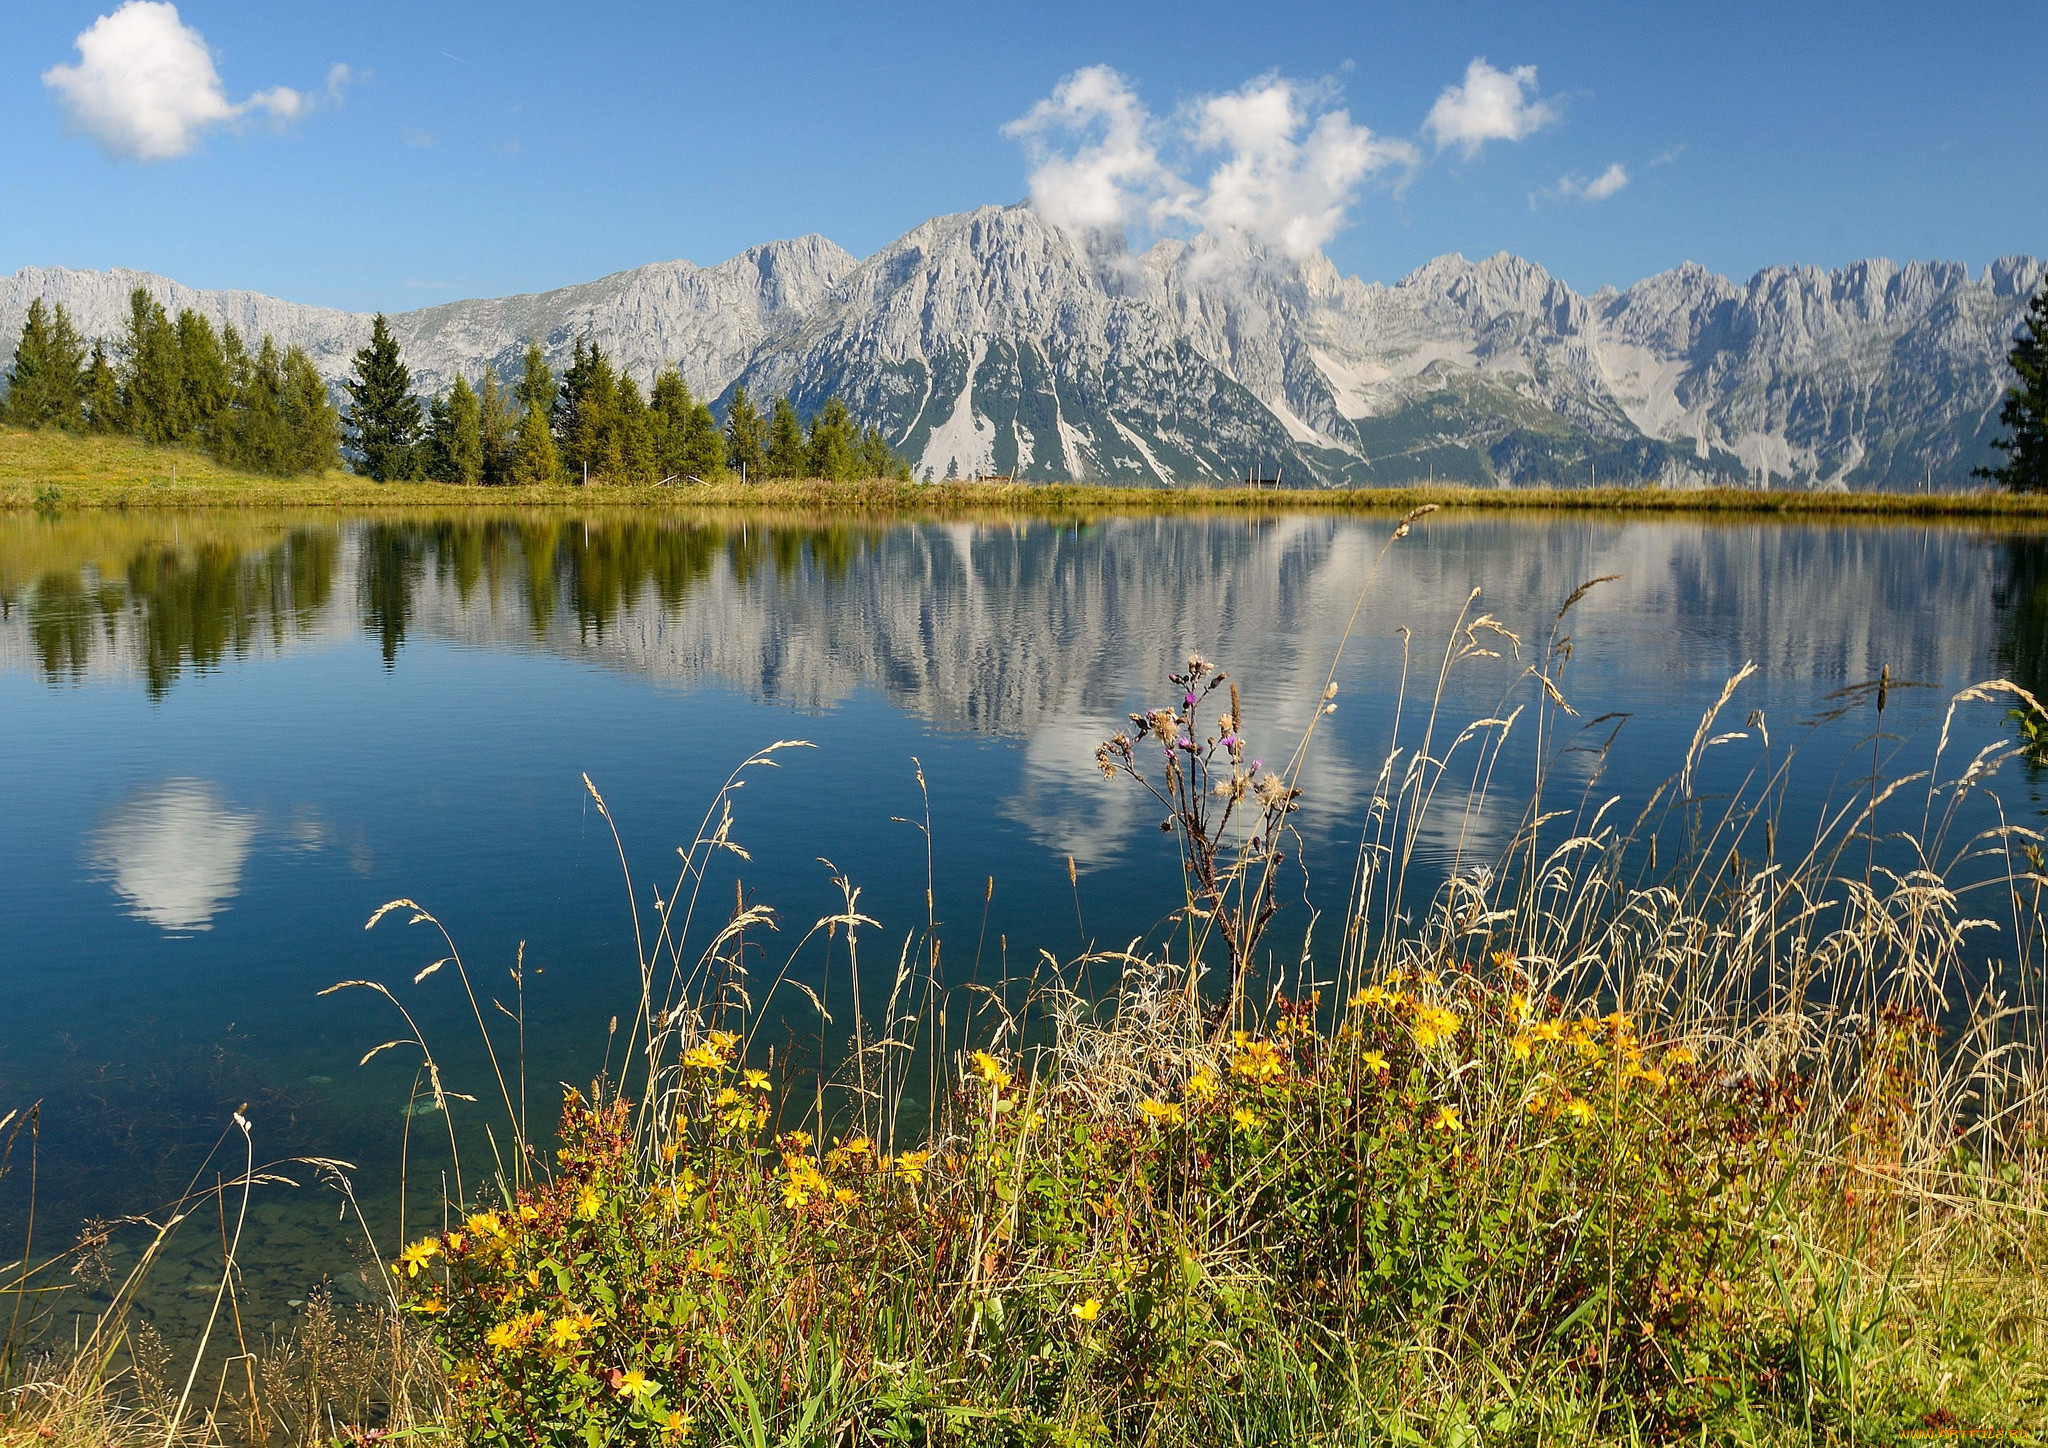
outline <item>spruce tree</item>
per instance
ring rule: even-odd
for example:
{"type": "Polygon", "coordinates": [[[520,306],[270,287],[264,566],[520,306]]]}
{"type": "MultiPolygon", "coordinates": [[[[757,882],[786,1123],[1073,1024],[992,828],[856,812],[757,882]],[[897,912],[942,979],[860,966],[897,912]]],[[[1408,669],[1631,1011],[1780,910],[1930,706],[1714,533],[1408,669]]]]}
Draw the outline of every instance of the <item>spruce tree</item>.
{"type": "Polygon", "coordinates": [[[374,317],[372,339],[353,356],[353,377],[344,384],[350,400],[346,421],[358,471],[380,482],[413,476],[421,425],[421,405],[412,390],[411,378],[382,312],[374,317]]]}
{"type": "Polygon", "coordinates": [[[561,469],[559,455],[551,428],[549,411],[544,403],[536,402],[528,406],[521,419],[514,444],[510,476],[511,483],[524,486],[544,485],[559,481],[561,469]]]}
{"type": "Polygon", "coordinates": [[[76,429],[84,426],[85,349],[62,303],[50,309],[39,297],[31,302],[7,377],[4,416],[19,427],[76,429]]]}
{"type": "Polygon", "coordinates": [[[501,390],[494,367],[486,366],[479,395],[481,482],[486,485],[502,485],[507,481],[510,465],[510,456],[518,419],[510,397],[501,390]]]}
{"type": "Polygon", "coordinates": [[[175,330],[162,305],[154,300],[143,287],[131,291],[129,319],[122,345],[122,365],[119,374],[124,430],[148,442],[170,442],[178,437],[182,396],[179,350],[175,330]]]}
{"type": "Polygon", "coordinates": [[[752,404],[744,387],[736,387],[727,411],[725,432],[728,467],[748,480],[760,480],[766,468],[766,429],[764,421],[752,404]]]}
{"type": "Polygon", "coordinates": [[[615,430],[618,460],[616,478],[624,483],[643,484],[655,481],[659,475],[655,471],[654,420],[634,380],[628,375],[619,377],[616,395],[615,430]]]}
{"type": "Polygon", "coordinates": [[[546,414],[555,402],[555,380],[538,343],[530,340],[523,359],[523,375],[516,391],[517,413],[521,416],[537,406],[546,414]]]}
{"type": "Polygon", "coordinates": [[[2035,295],[2007,358],[2017,380],[2005,393],[1999,420],[2008,433],[1991,444],[2007,455],[2002,466],[1974,468],[1973,475],[1995,481],[2012,492],[2048,493],[2048,279],[2044,279],[2041,290],[2035,295]]]}
{"type": "Polygon", "coordinates": [[[857,476],[864,479],[909,481],[910,473],[908,462],[896,456],[880,428],[870,427],[863,430],[855,447],[857,476]]]}
{"type": "Polygon", "coordinates": [[[284,413],[282,359],[272,339],[265,334],[256,353],[242,370],[229,443],[221,460],[246,469],[280,476],[291,473],[291,444],[284,413]]]}
{"type": "Polygon", "coordinates": [[[95,341],[83,381],[84,423],[89,432],[109,434],[124,430],[124,417],[117,374],[103,343],[95,341]]]}
{"type": "Polygon", "coordinates": [[[773,478],[795,478],[805,475],[809,462],[802,426],[787,396],[777,399],[769,422],[765,474],[773,478]]]}
{"type": "Polygon", "coordinates": [[[464,377],[458,374],[447,403],[448,433],[445,449],[448,460],[450,480],[461,485],[478,485],[483,480],[483,459],[482,412],[478,396],[464,377]]]}
{"type": "Polygon", "coordinates": [[[806,452],[810,475],[818,478],[839,481],[851,480],[860,473],[855,451],[855,426],[845,403],[836,396],[830,396],[824,407],[812,416],[806,452]]]}
{"type": "Polygon", "coordinates": [[[224,342],[206,318],[187,308],[177,315],[174,326],[178,358],[178,391],[171,424],[175,439],[182,442],[210,442],[234,398],[234,389],[224,342]]]}
{"type": "Polygon", "coordinates": [[[325,473],[341,466],[342,421],[324,382],[307,353],[296,345],[287,349],[283,358],[281,400],[290,473],[325,473]]]}

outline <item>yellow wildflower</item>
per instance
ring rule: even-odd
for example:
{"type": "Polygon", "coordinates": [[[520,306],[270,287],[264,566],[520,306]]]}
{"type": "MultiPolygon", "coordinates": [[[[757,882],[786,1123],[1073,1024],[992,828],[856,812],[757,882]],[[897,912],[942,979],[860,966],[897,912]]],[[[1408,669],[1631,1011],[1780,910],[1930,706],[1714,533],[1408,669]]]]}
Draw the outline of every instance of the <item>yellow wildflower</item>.
{"type": "Polygon", "coordinates": [[[585,1183],[579,1191],[575,1201],[574,1212],[575,1217],[580,1220],[592,1220],[598,1215],[600,1208],[600,1197],[593,1184],[585,1183]]]}
{"type": "Polygon", "coordinates": [[[1279,1051],[1271,1042],[1243,1039],[1232,1063],[1232,1069],[1235,1074],[1256,1083],[1266,1083],[1278,1080],[1285,1073],[1285,1066],[1279,1051]]]}
{"type": "Polygon", "coordinates": [[[1160,1102],[1152,1099],[1145,1099],[1138,1104],[1139,1111],[1155,1126],[1171,1126],[1183,1124],[1184,1112],[1179,1105],[1160,1102]]]}
{"type": "Polygon", "coordinates": [[[464,1224],[467,1231],[476,1236],[500,1237],[504,1235],[504,1228],[502,1220],[496,1212],[487,1211],[468,1216],[464,1224]]]}
{"type": "Polygon", "coordinates": [[[1232,1121],[1239,1130],[1248,1132],[1256,1129],[1259,1124],[1258,1116],[1249,1108],[1240,1106],[1232,1114],[1232,1121]]]}
{"type": "Polygon", "coordinates": [[[442,1251],[437,1239],[428,1238],[405,1247],[400,1254],[400,1262],[393,1270],[403,1270],[405,1276],[417,1277],[431,1259],[442,1251]]]}
{"type": "Polygon", "coordinates": [[[1011,1073],[1004,1069],[1001,1062],[995,1057],[984,1051],[976,1050],[972,1055],[972,1060],[983,1081],[999,1092],[1007,1088],[1013,1079],[1011,1073]]]}
{"type": "Polygon", "coordinates": [[[1187,1096],[1201,1104],[1206,1104],[1214,1099],[1218,1091],[1218,1084],[1214,1075],[1205,1067],[1187,1082],[1186,1089],[1187,1096]]]}
{"type": "Polygon", "coordinates": [[[1383,1073],[1388,1070],[1387,1062],[1383,1052],[1376,1050],[1370,1050],[1363,1053],[1360,1059],[1364,1069],[1375,1074],[1383,1073]]]}
{"type": "Polygon", "coordinates": [[[767,1090],[771,1079],[766,1071],[754,1069],[749,1069],[743,1073],[743,1079],[748,1087],[758,1090],[767,1090]]]}
{"type": "Polygon", "coordinates": [[[419,1311],[427,1315],[438,1315],[445,1311],[445,1306],[438,1295],[430,1294],[417,1304],[419,1311]]]}
{"type": "Polygon", "coordinates": [[[587,1314],[575,1313],[557,1318],[551,1326],[549,1338],[550,1345],[558,1349],[565,1349],[571,1347],[586,1337],[595,1323],[593,1318],[587,1314]]]}
{"type": "Polygon", "coordinates": [[[1096,1297],[1090,1297],[1085,1302],[1075,1305],[1071,1310],[1073,1316],[1078,1320],[1085,1323],[1092,1323],[1098,1318],[1101,1308],[1101,1302],[1096,1297]]]}
{"type": "Polygon", "coordinates": [[[520,1319],[513,1319],[495,1325],[486,1333],[485,1340],[487,1345],[496,1351],[504,1351],[517,1347],[523,1340],[526,1334],[524,1321],[520,1319]]]}
{"type": "Polygon", "coordinates": [[[1437,1110],[1430,1123],[1430,1128],[1448,1133],[1459,1131],[1462,1127],[1461,1115],[1455,1107],[1442,1104],[1437,1110]]]}
{"type": "Polygon", "coordinates": [[[694,1424],[694,1417],[679,1410],[672,1410],[663,1421],[662,1428],[668,1436],[680,1439],[688,1439],[694,1424]]]}
{"type": "Polygon", "coordinates": [[[931,1156],[927,1150],[900,1153],[894,1160],[894,1173],[913,1186],[920,1184],[926,1166],[931,1156]]]}
{"type": "Polygon", "coordinates": [[[1567,1100],[1563,1107],[1564,1113],[1570,1117],[1576,1125],[1584,1125],[1592,1120],[1593,1114],[1592,1107],[1582,1099],[1574,1097],[1567,1100]]]}
{"type": "Polygon", "coordinates": [[[1532,1051],[1534,1039],[1529,1033],[1525,1032],[1514,1037],[1511,1042],[1511,1050],[1514,1057],[1519,1060],[1527,1060],[1532,1051]]]}
{"type": "Polygon", "coordinates": [[[654,1384],[649,1381],[642,1370],[635,1368],[625,1371],[621,1376],[616,1389],[621,1396],[632,1397],[643,1397],[652,1396],[657,1390],[654,1384]]]}

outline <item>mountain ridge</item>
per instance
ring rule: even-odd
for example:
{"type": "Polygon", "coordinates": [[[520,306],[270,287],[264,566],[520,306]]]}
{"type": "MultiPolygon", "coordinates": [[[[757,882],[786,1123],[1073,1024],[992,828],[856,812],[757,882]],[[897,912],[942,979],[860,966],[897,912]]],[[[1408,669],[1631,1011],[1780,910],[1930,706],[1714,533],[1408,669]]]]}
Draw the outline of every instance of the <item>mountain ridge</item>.
{"type": "MultiPolygon", "coordinates": [[[[1424,478],[1489,484],[1718,483],[1804,487],[1957,487],[1990,455],[2009,339],[2048,264],[2029,256],[2000,257],[1975,277],[1965,263],[1865,259],[1840,268],[1765,267],[1740,284],[1689,261],[1631,284],[1584,294],[1516,254],[1437,256],[1390,284],[1341,275],[1320,252],[1296,261],[1225,232],[1130,251],[1115,239],[1080,240],[1017,204],[934,217],[863,259],[816,235],[766,243],[712,266],[663,261],[547,292],[450,302],[389,318],[423,388],[436,391],[488,364],[510,374],[529,336],[559,365],[579,336],[591,336],[642,382],[673,361],[699,395],[724,401],[738,385],[811,408],[836,391],[931,478],[992,474],[1134,482],[1224,482],[1255,469],[1313,485],[1406,483],[1424,478]]],[[[34,297],[65,302],[87,336],[118,333],[133,286],[242,330],[302,346],[332,382],[369,333],[369,315],[289,303],[248,291],[200,291],[145,272],[26,268],[0,280],[0,346],[10,346],[34,297]]]]}

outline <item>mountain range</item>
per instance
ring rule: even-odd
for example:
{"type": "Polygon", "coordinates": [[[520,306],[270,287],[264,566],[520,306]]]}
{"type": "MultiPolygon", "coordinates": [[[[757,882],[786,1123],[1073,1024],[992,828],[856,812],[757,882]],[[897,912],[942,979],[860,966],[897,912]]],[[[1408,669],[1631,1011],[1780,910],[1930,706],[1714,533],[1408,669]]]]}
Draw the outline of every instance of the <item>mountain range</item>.
{"type": "MultiPolygon", "coordinates": [[[[1167,483],[1225,482],[1255,474],[1310,486],[1389,485],[1432,479],[1492,485],[1709,484],[1871,488],[1958,487],[1991,454],[2011,337],[2048,261],[2003,257],[1975,277],[1964,263],[1866,260],[1838,269],[1771,267],[1738,284],[1692,264],[1584,296],[1534,263],[1506,253],[1475,261],[1444,255],[1390,285],[1341,276],[1320,252],[1298,260],[1227,232],[1130,251],[1117,240],[1075,237],[1021,204],[936,217],[862,260],[818,235],[768,243],[712,267],[665,261],[548,293],[442,304],[389,318],[420,386],[433,392],[487,365],[511,376],[530,337],[559,365],[586,335],[644,383],[670,362],[703,397],[788,395],[807,413],[834,392],[885,432],[923,478],[984,476],[1167,483]]],[[[144,272],[28,268],[0,281],[0,346],[10,346],[34,297],[64,302],[86,335],[116,336],[134,286],[244,332],[302,346],[335,383],[369,333],[370,317],[235,291],[198,291],[144,272]]]]}

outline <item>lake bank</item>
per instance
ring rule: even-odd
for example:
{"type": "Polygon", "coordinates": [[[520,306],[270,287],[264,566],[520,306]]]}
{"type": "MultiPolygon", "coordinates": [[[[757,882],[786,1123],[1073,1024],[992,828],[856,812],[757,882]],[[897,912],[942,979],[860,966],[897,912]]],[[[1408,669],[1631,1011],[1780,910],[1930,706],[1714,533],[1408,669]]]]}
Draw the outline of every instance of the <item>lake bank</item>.
{"type": "Polygon", "coordinates": [[[1261,491],[1232,487],[1151,488],[1085,484],[781,480],[747,485],[734,480],[661,486],[613,485],[481,488],[428,482],[380,483],[347,472],[287,480],[236,472],[195,451],[112,437],[81,438],[0,426],[0,508],[420,508],[617,506],[656,509],[736,509],[916,517],[1072,516],[1099,514],[1369,512],[1434,504],[1447,509],[1482,511],[1521,510],[1830,518],[2048,519],[2048,498],[1997,493],[1931,494],[1639,488],[1534,489],[1413,486],[1401,488],[1261,491]]]}

